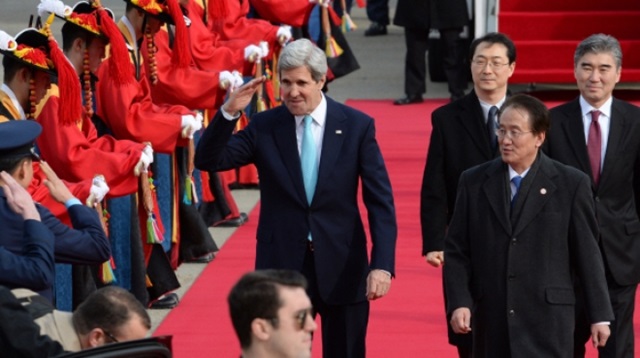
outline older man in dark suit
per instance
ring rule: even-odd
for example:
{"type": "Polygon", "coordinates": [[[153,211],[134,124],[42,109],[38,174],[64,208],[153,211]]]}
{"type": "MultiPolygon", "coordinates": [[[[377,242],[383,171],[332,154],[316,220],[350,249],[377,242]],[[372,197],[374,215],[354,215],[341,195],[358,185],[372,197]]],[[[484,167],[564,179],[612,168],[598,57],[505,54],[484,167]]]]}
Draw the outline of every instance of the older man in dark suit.
{"type": "MultiPolygon", "coordinates": [[[[498,156],[495,121],[497,110],[506,99],[508,80],[514,72],[516,59],[516,50],[512,41],[504,34],[490,33],[473,41],[470,48],[474,90],[461,99],[443,106],[432,113],[432,131],[422,185],[420,208],[423,245],[422,253],[430,265],[440,268],[444,261],[443,253],[446,230],[453,213],[458,181],[461,173],[468,168],[488,161],[498,156]]],[[[457,346],[460,358],[471,357],[471,335],[455,335],[449,327],[449,343],[457,346]]]]}
{"type": "Polygon", "coordinates": [[[549,126],[549,114],[543,103],[527,95],[516,95],[507,99],[502,107],[497,132],[502,157],[465,171],[461,176],[455,209],[445,244],[444,276],[452,328],[456,333],[465,334],[473,332],[473,357],[566,357],[572,354],[576,294],[573,285],[574,274],[581,278],[591,325],[591,333],[594,345],[604,346],[609,335],[609,322],[614,319],[606,287],[603,264],[597,244],[597,226],[588,177],[579,171],[550,159],[539,150],[549,126]]]}
{"type": "MultiPolygon", "coordinates": [[[[591,176],[591,187],[596,207],[596,215],[600,229],[599,244],[604,259],[609,292],[615,315],[610,343],[600,351],[600,357],[623,358],[634,357],[634,336],[633,327],[634,305],[637,286],[640,281],[640,223],[638,213],[640,190],[640,108],[614,98],[612,92],[621,75],[622,54],[619,42],[611,36],[596,33],[579,43],[574,56],[574,71],[580,94],[579,98],[551,110],[552,125],[544,149],[550,157],[581,170],[591,176]]],[[[582,309],[576,339],[576,356],[584,356],[584,344],[588,336],[585,313],[582,309]]]]}
{"type": "Polygon", "coordinates": [[[223,106],[203,135],[196,151],[195,163],[198,168],[210,171],[223,170],[251,163],[256,165],[260,179],[261,208],[257,232],[256,269],[276,268],[297,270],[303,273],[309,282],[309,294],[315,310],[322,318],[323,357],[364,357],[369,308],[369,300],[380,298],[388,292],[394,271],[397,228],[391,186],[382,156],[375,138],[374,122],[369,116],[332,100],[322,93],[327,71],[326,54],[308,40],[301,39],[284,46],[278,64],[284,105],[255,115],[245,129],[232,136],[236,120],[263,79],[256,79],[235,91],[223,106]],[[360,182],[362,185],[362,198],[367,208],[372,242],[370,263],[367,256],[367,241],[357,201],[360,182]]]}

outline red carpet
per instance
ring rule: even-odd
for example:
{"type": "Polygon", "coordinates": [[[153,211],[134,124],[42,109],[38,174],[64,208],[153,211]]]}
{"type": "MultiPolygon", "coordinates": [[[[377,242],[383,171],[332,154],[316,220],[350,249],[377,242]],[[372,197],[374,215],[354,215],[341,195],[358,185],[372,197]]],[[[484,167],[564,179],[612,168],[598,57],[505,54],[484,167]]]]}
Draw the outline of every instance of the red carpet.
{"type": "Polygon", "coordinates": [[[620,41],[624,56],[621,82],[640,82],[640,34],[637,30],[637,25],[640,20],[640,2],[636,0],[621,0],[611,1],[589,0],[539,1],[519,0],[501,0],[498,15],[498,30],[510,36],[517,48],[517,69],[510,80],[511,83],[574,83],[573,70],[573,54],[578,43],[591,34],[600,33],[612,35],[620,41]]]}
{"type": "MultiPolygon", "coordinates": [[[[422,104],[398,107],[391,104],[391,100],[379,101],[348,101],[348,104],[376,117],[377,136],[389,170],[395,196],[399,229],[397,249],[397,277],[388,296],[372,303],[367,343],[367,356],[372,358],[403,357],[457,357],[455,349],[447,344],[446,329],[442,296],[441,271],[428,266],[420,255],[421,241],[419,214],[419,193],[430,133],[430,112],[447,101],[443,100],[432,100],[422,104]]],[[[179,306],[170,313],[154,335],[172,334],[174,355],[178,358],[223,357],[238,357],[240,350],[227,311],[226,296],[232,284],[245,272],[253,269],[257,208],[251,213],[249,222],[238,230],[225,245],[218,256],[206,269],[183,298],[179,306]]],[[[320,341],[317,337],[314,341],[314,357],[321,357],[320,341]]],[[[640,314],[636,313],[636,322],[640,322],[640,314]]],[[[597,357],[591,351],[588,357],[597,357]]],[[[636,332],[640,332],[640,328],[636,323],[636,332]]],[[[640,354],[640,350],[636,347],[636,354],[640,354]]]]}

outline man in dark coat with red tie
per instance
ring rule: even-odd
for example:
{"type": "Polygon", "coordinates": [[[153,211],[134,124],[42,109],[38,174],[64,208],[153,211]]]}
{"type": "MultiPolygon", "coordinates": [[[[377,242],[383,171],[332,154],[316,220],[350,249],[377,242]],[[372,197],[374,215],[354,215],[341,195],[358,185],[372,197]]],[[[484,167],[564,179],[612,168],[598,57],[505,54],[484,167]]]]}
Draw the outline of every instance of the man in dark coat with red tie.
{"type": "MultiPolygon", "coordinates": [[[[633,326],[634,308],[637,286],[640,281],[640,222],[638,214],[638,207],[640,196],[640,108],[612,97],[612,92],[621,75],[622,52],[618,41],[611,36],[596,33],[579,43],[574,56],[574,71],[581,97],[551,110],[552,124],[544,150],[550,157],[587,173],[591,178],[591,187],[596,207],[596,215],[600,231],[599,244],[604,261],[609,292],[615,315],[611,328],[612,336],[608,345],[600,349],[600,357],[634,358],[634,337],[633,326]]],[[[579,304],[576,337],[576,356],[584,356],[584,345],[589,335],[587,317],[583,307],[579,304]]],[[[582,281],[577,284],[581,287],[586,284],[582,281]]]]}

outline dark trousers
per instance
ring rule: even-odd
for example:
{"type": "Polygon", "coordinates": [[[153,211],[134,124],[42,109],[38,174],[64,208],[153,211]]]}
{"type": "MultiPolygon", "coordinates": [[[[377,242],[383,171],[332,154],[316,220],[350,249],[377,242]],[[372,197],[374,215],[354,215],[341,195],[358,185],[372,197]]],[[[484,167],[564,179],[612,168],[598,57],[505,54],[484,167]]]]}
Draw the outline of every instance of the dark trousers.
{"type": "MultiPolygon", "coordinates": [[[[405,27],[405,38],[407,50],[405,60],[405,93],[409,97],[414,97],[419,96],[426,92],[426,71],[427,65],[426,58],[426,54],[429,48],[429,30],[427,29],[405,27]]],[[[443,61],[444,69],[447,79],[449,91],[452,96],[457,98],[462,97],[467,86],[467,69],[464,68],[464,58],[459,43],[461,28],[439,29],[444,48],[443,61]]]]}
{"type": "Polygon", "coordinates": [[[425,29],[405,27],[406,56],[405,57],[405,93],[410,97],[420,96],[426,92],[426,53],[429,46],[429,30],[425,29]]]}
{"type": "Polygon", "coordinates": [[[312,250],[307,250],[302,272],[308,281],[308,293],[314,308],[314,313],[320,314],[322,330],[322,342],[323,358],[365,358],[366,331],[368,323],[369,309],[369,301],[364,301],[346,305],[336,305],[328,304],[320,297],[315,267],[315,262],[312,250]]]}
{"type": "MultiPolygon", "coordinates": [[[[333,4],[333,8],[337,15],[341,17],[343,16],[343,11],[342,2],[340,1],[334,1],[333,4]]],[[[346,0],[345,3],[347,13],[350,13],[350,9],[351,9],[353,4],[353,0],[346,0]]]]}
{"type": "Polygon", "coordinates": [[[462,30],[461,28],[453,28],[451,29],[440,29],[439,31],[444,50],[443,65],[448,84],[448,88],[451,95],[458,98],[462,97],[467,86],[467,70],[464,65],[464,57],[462,49],[460,45],[460,34],[462,30]]]}
{"type": "MultiPolygon", "coordinates": [[[[607,275],[608,289],[615,319],[610,325],[611,335],[606,343],[605,347],[599,348],[599,358],[634,358],[634,343],[633,320],[637,285],[625,286],[621,286],[616,283],[610,275],[607,275]]],[[[576,323],[574,357],[585,357],[585,345],[590,339],[590,322],[587,316],[584,304],[584,298],[579,299],[576,306],[576,323]]]]}
{"type": "Polygon", "coordinates": [[[375,22],[382,25],[389,25],[390,22],[389,17],[389,8],[388,4],[389,0],[368,0],[366,4],[366,10],[368,19],[372,22],[375,22]]]}

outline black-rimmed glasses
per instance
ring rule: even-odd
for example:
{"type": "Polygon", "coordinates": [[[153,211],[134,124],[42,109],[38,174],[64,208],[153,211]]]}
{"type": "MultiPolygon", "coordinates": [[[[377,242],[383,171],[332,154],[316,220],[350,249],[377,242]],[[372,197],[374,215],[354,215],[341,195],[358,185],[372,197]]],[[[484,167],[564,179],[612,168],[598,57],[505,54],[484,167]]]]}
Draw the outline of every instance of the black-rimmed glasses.
{"type": "Polygon", "coordinates": [[[516,140],[523,135],[528,133],[532,133],[534,131],[520,131],[514,130],[496,129],[495,133],[498,138],[502,138],[506,137],[513,140],[516,140]]]}
{"type": "Polygon", "coordinates": [[[112,334],[106,330],[103,329],[104,334],[113,342],[111,343],[119,343],[119,340],[112,334]]]}
{"type": "Polygon", "coordinates": [[[476,66],[476,67],[484,69],[487,65],[492,69],[497,70],[499,70],[504,67],[508,65],[508,63],[505,63],[497,61],[488,61],[484,59],[474,59],[476,60],[472,60],[472,65],[476,66]]]}

